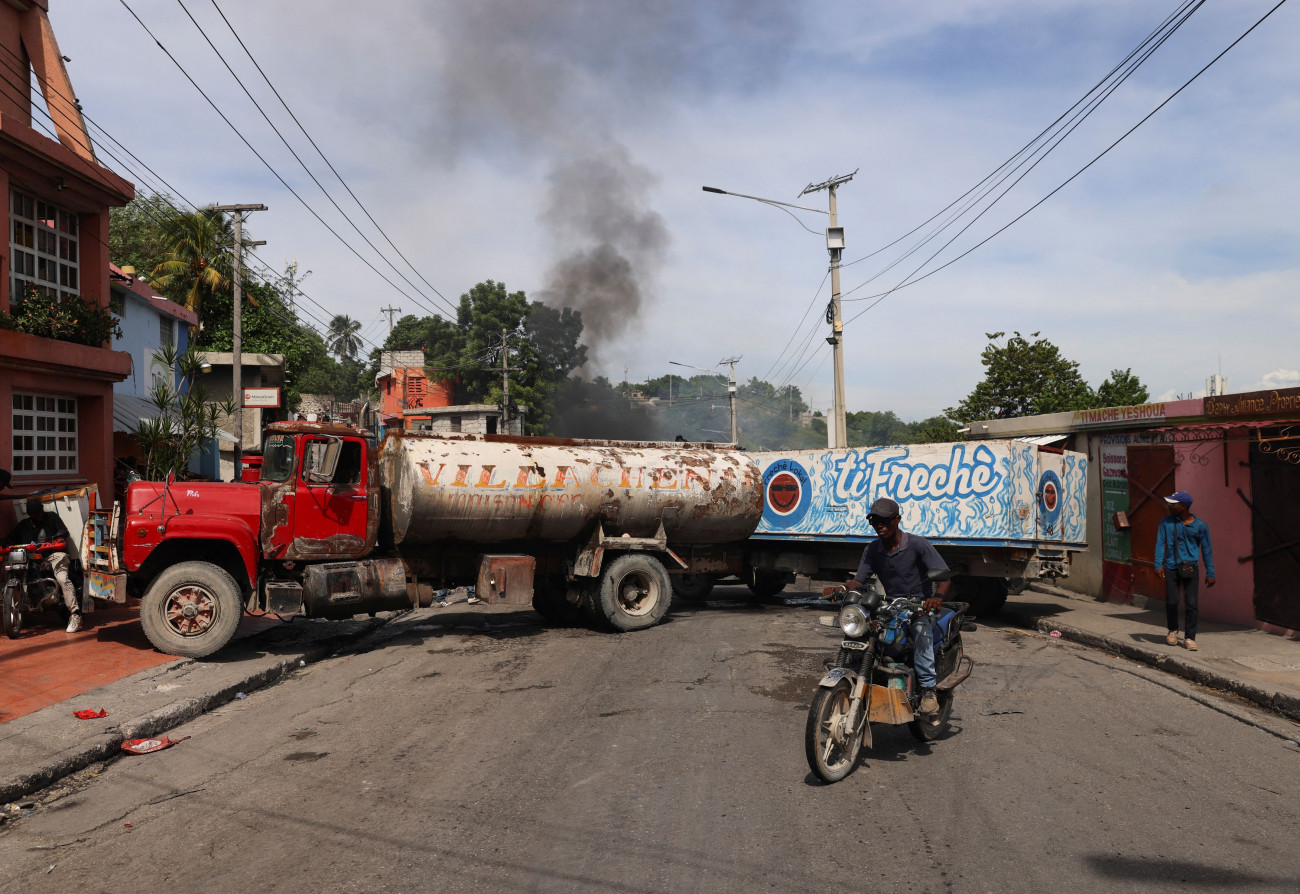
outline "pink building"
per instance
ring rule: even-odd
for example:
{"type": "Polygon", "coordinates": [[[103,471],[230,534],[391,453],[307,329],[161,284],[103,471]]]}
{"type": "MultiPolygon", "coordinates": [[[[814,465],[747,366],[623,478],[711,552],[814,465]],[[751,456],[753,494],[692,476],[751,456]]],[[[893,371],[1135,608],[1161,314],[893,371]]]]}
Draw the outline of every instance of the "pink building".
{"type": "Polygon", "coordinates": [[[1155,575],[1154,548],[1156,526],[1167,510],[1163,497],[1179,489],[1194,497],[1193,513],[1210,525],[1217,579],[1214,588],[1200,588],[1201,618],[1300,636],[1300,443],[1300,388],[972,423],[971,438],[1031,437],[1085,453],[1089,456],[1088,509],[1088,551],[1075,557],[1070,576],[1059,585],[1101,599],[1123,602],[1164,602],[1164,583],[1155,575]]]}

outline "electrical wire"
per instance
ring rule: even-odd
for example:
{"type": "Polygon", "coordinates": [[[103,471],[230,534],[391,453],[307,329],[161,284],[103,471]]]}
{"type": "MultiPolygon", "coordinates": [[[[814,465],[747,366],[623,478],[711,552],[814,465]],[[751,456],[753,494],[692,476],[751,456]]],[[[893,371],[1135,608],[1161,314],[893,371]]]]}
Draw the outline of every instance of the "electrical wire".
{"type": "MultiPolygon", "coordinates": [[[[343,209],[302,159],[239,77],[202,27],[190,12],[182,0],[177,0],[178,4],[220,61],[272,130],[311,180],[339,213],[374,252],[389,265],[389,267],[413,289],[419,294],[419,287],[396,266],[361,230],[348,214],[343,209]]],[[[443,302],[450,308],[450,304],[444,297],[443,302]]],[[[428,298],[421,293],[421,297],[428,298]]]]}
{"type": "Polygon", "coordinates": [[[118,0],[122,5],[163,52],[235,134],[286,190],[323,226],[377,276],[405,298],[430,310],[424,303],[404,290],[385,275],[327,222],[284,178],[264,157],[197,83],[185,68],[155,35],[125,0],[118,0]]]}
{"type": "Polygon", "coordinates": [[[1280,0],[1276,4],[1230,44],[1177,89],[1086,164],[1064,181],[1016,217],[965,251],[938,267],[913,280],[911,279],[921,268],[889,290],[876,296],[869,296],[876,299],[848,320],[845,325],[852,322],[898,290],[918,283],[962,259],[1011,227],[1055,195],[1089,169],[1162,109],[1257,28],[1288,1],[1280,0]]]}

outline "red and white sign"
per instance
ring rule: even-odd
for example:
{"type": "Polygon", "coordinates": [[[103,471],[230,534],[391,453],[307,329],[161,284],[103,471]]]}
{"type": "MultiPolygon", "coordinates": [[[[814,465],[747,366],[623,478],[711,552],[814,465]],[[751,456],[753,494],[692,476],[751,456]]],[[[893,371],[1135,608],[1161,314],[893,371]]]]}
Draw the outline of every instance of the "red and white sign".
{"type": "Polygon", "coordinates": [[[279,408],[281,404],[281,389],[273,387],[243,389],[243,405],[247,408],[279,408]]]}

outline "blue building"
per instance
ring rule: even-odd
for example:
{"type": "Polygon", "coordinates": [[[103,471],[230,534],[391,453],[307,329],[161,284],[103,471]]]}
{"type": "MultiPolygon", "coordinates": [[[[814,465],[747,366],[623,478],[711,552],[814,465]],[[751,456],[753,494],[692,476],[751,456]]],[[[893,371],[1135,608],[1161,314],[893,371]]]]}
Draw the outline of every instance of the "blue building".
{"type": "Polygon", "coordinates": [[[159,295],[131,268],[123,269],[110,264],[110,306],[120,322],[122,336],[114,341],[113,349],[131,356],[131,370],[127,378],[113,385],[113,422],[114,434],[113,453],[119,469],[131,457],[139,457],[140,449],[134,436],[139,420],[157,417],[157,410],[148,398],[158,380],[177,381],[176,373],[158,362],[155,355],[163,346],[174,346],[180,354],[190,346],[191,330],[199,322],[196,313],[159,295]]]}

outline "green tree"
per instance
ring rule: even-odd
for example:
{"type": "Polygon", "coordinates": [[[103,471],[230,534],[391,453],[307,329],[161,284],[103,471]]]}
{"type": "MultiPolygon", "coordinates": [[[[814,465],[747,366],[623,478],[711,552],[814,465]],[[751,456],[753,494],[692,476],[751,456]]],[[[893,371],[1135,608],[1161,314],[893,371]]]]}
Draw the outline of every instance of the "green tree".
{"type": "Polygon", "coordinates": [[[135,267],[138,276],[148,277],[154,269],[167,260],[172,247],[169,235],[170,223],[182,214],[171,195],[164,193],[146,192],[139,192],[126,206],[110,208],[109,240],[110,258],[115,265],[135,267]]]}
{"type": "Polygon", "coordinates": [[[987,419],[1001,419],[1083,409],[1093,405],[1096,397],[1078,372],[1078,363],[1062,356],[1058,348],[1035,332],[1027,338],[1016,332],[1002,344],[998,343],[1007,333],[986,334],[990,342],[982,352],[981,362],[985,368],[985,377],[964,400],[955,407],[945,410],[946,416],[962,423],[987,419]]]}
{"type": "Polygon", "coordinates": [[[159,380],[150,391],[149,400],[159,414],[154,419],[140,420],[135,434],[142,450],[142,475],[147,480],[162,480],[170,474],[181,475],[197,451],[217,437],[218,420],[235,412],[234,400],[217,403],[209,403],[199,377],[200,359],[192,349],[180,354],[174,346],[166,346],[155,353],[155,361],[168,370],[175,370],[181,381],[177,382],[171,376],[159,380]]]}
{"type": "Polygon", "coordinates": [[[1095,407],[1105,407],[1133,406],[1145,403],[1149,400],[1149,391],[1131,371],[1131,367],[1123,370],[1113,369],[1108,378],[1099,385],[1096,392],[1095,407]]]}
{"type": "Polygon", "coordinates": [[[168,250],[165,259],[152,269],[150,276],[153,286],[169,298],[194,311],[200,311],[204,301],[217,294],[230,292],[233,267],[231,252],[234,242],[233,228],[229,218],[219,212],[203,210],[192,212],[180,212],[164,225],[163,231],[168,250]]]}
{"type": "Polygon", "coordinates": [[[335,315],[330,321],[328,329],[328,343],[329,349],[340,360],[353,360],[362,343],[359,334],[363,324],[346,315],[335,315]]]}

